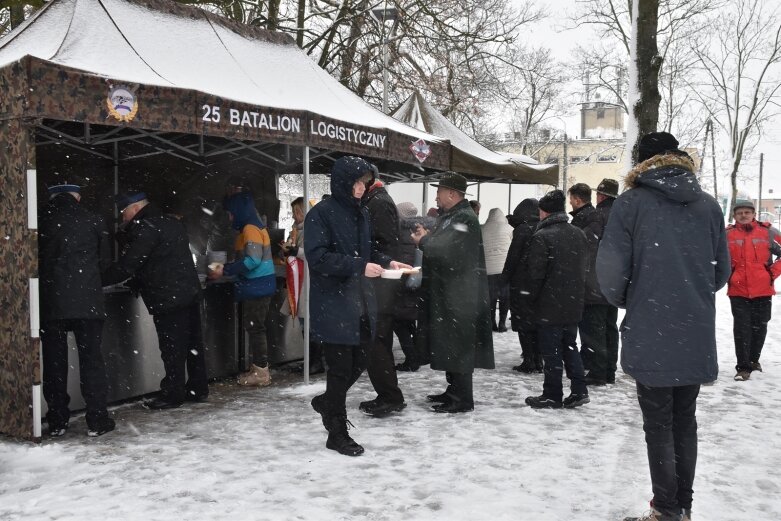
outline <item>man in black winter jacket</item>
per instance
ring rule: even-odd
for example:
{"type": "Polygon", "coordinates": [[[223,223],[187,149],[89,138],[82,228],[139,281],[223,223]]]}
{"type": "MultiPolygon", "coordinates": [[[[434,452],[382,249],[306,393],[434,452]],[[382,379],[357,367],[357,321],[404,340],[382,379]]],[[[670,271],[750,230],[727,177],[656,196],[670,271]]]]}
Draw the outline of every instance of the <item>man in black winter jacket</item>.
{"type": "MultiPolygon", "coordinates": [[[[583,230],[587,238],[588,256],[583,317],[579,324],[581,343],[581,356],[585,368],[589,370],[586,380],[587,385],[603,386],[607,383],[608,328],[606,326],[608,316],[613,309],[602,294],[599,287],[596,274],[596,258],[599,245],[604,229],[602,214],[591,203],[591,189],[586,183],[577,183],[568,190],[570,203],[573,209],[571,224],[583,230]]],[[[614,315],[612,324],[616,324],[614,315]]]]}
{"type": "Polygon", "coordinates": [[[99,436],[114,429],[115,423],[109,416],[106,408],[108,383],[101,348],[102,332],[105,315],[100,270],[110,263],[108,233],[103,220],[80,204],[81,181],[58,175],[58,180],[49,187],[50,200],[41,213],[39,231],[39,270],[41,313],[41,332],[43,367],[43,393],[48,406],[47,419],[50,436],[63,436],[68,428],[70,413],[68,407],[70,399],[67,393],[68,359],[67,331],[73,331],[78,349],[81,391],[86,404],[86,419],[89,436],[99,436]]]}
{"type": "Polygon", "coordinates": [[[150,203],[142,191],[117,195],[116,204],[121,213],[126,243],[117,262],[104,275],[104,284],[111,285],[132,278],[154,320],[166,376],[161,380],[161,395],[144,403],[145,407],[152,409],[166,409],[179,407],[185,400],[204,401],[208,395],[208,388],[200,314],[200,284],[191,255],[186,231],[182,223],[174,217],[163,214],[155,205],[150,203]],[[188,377],[185,384],[185,365],[188,377]]]}
{"type": "Polygon", "coordinates": [[[526,403],[534,408],[573,408],[589,402],[582,363],[576,342],[578,322],[582,319],[587,261],[587,247],[585,235],[580,229],[568,223],[564,207],[564,193],[560,190],[551,191],[539,201],[540,221],[531,243],[528,264],[530,282],[529,291],[538,328],[538,338],[544,361],[544,382],[542,395],[526,397],[526,403]],[[563,364],[566,368],[567,375],[571,381],[571,394],[563,400],[562,380],[563,364]]]}
{"type": "MultiPolygon", "coordinates": [[[[401,285],[399,281],[379,278],[372,279],[377,303],[377,321],[376,334],[369,351],[367,371],[377,395],[375,399],[362,402],[358,408],[366,414],[375,417],[383,417],[407,407],[403,395],[399,387],[392,349],[393,345],[393,331],[396,297],[401,285]]],[[[399,258],[400,249],[399,230],[399,218],[395,203],[379,179],[373,177],[367,184],[367,190],[364,196],[364,203],[368,210],[371,224],[371,234],[373,249],[393,259],[399,258]]]]}
{"type": "Polygon", "coordinates": [[[537,199],[530,198],[522,200],[508,219],[509,224],[514,227],[512,241],[505,262],[502,274],[502,280],[504,284],[509,284],[510,295],[511,326],[513,331],[517,331],[522,352],[522,363],[513,367],[513,370],[525,373],[542,372],[543,366],[542,355],[539,348],[536,324],[534,318],[532,303],[529,297],[528,257],[532,237],[539,221],[539,208],[537,199]]]}

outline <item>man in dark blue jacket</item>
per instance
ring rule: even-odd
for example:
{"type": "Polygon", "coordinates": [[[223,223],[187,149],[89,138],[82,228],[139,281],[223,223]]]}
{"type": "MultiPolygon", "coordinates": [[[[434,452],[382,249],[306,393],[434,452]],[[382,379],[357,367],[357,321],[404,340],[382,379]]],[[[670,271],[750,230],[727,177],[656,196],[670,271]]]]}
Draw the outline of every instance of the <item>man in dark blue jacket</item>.
{"type": "Polygon", "coordinates": [[[345,402],[347,392],[366,368],[368,347],[375,334],[377,312],[373,287],[366,278],[380,277],[386,265],[395,269],[409,267],[396,261],[372,248],[372,237],[368,212],[361,202],[366,182],[372,178],[371,165],[363,159],[352,156],[345,156],[336,161],[331,172],[331,197],[317,204],[306,216],[304,245],[306,258],[310,271],[310,327],[313,340],[322,342],[328,367],[326,392],[312,398],[312,407],[322,416],[323,424],[329,433],[326,447],[345,455],[358,456],[365,450],[349,436],[345,402]]]}
{"type": "Polygon", "coordinates": [[[597,257],[597,274],[602,292],[613,305],[627,309],[621,328],[622,342],[621,363],[623,371],[635,378],[645,434],[653,492],[651,520],[676,521],[690,517],[697,452],[696,402],[701,384],[715,380],[718,372],[715,331],[715,293],[726,284],[731,271],[722,212],[717,202],[699,188],[691,158],[678,149],[678,143],[672,135],[662,132],[645,135],[640,142],[637,166],[626,176],[626,191],[615,201],[597,257]]]}

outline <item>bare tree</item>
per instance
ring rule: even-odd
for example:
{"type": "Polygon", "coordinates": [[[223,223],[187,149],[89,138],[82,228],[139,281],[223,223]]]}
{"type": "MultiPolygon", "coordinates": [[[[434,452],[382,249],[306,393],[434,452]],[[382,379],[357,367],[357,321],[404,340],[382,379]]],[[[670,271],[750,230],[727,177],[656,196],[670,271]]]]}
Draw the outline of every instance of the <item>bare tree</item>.
{"type": "Polygon", "coordinates": [[[733,0],[731,15],[714,17],[709,23],[709,38],[702,40],[695,50],[702,72],[708,80],[703,84],[695,84],[695,91],[716,123],[729,137],[731,159],[730,172],[731,188],[730,209],[734,204],[737,192],[737,179],[744,156],[762,133],[763,124],[779,114],[781,79],[781,22],[777,6],[769,7],[769,3],[761,0],[733,0]]]}
{"type": "MultiPolygon", "coordinates": [[[[658,67],[654,64],[659,79],[659,112],[655,130],[664,129],[677,135],[683,143],[693,139],[703,127],[705,117],[685,105],[692,97],[688,82],[695,59],[691,43],[706,27],[703,17],[725,4],[723,0],[657,0],[657,21],[654,25],[658,67]]],[[[572,19],[575,24],[594,26],[600,39],[594,46],[580,48],[576,56],[583,68],[585,83],[609,93],[611,101],[622,107],[629,113],[626,97],[628,93],[628,75],[622,64],[627,63],[631,48],[631,18],[632,0],[577,0],[580,7],[578,14],[572,19]]],[[[646,9],[644,0],[637,5],[642,10],[646,9]]],[[[644,23],[639,28],[642,32],[648,24],[644,23]]]]}

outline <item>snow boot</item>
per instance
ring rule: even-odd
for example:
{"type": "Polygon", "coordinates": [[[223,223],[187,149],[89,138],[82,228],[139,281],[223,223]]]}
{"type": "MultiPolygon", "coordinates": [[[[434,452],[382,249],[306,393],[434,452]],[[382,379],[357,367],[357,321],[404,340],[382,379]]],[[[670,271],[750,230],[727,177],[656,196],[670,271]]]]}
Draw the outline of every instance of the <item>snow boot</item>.
{"type": "Polygon", "coordinates": [[[264,387],[271,384],[271,380],[270,371],[268,365],[264,367],[261,367],[251,364],[249,371],[241,374],[238,378],[238,385],[245,386],[264,387]]]}
{"type": "Polygon", "coordinates": [[[535,409],[558,409],[562,408],[562,402],[540,395],[542,396],[531,396],[526,398],[525,401],[526,404],[535,409]]]}
{"type": "Polygon", "coordinates": [[[536,366],[531,356],[523,359],[520,365],[513,366],[512,369],[518,372],[529,374],[536,372],[536,366]]]}
{"type": "Polygon", "coordinates": [[[743,370],[739,370],[741,371],[738,371],[734,378],[735,381],[746,381],[750,379],[750,375],[751,375],[750,371],[743,370]]]}
{"type": "Polygon", "coordinates": [[[561,402],[564,408],[574,408],[590,403],[590,399],[588,394],[571,394],[561,402]]]}
{"type": "Polygon", "coordinates": [[[87,437],[97,437],[112,431],[115,429],[115,421],[112,419],[107,417],[103,417],[98,419],[93,422],[88,426],[87,437]]]}
{"type": "Polygon", "coordinates": [[[354,457],[363,454],[364,448],[348,435],[348,431],[349,427],[354,427],[345,414],[340,414],[336,415],[328,415],[326,428],[329,432],[328,438],[326,444],[326,448],[336,451],[344,455],[354,457]]]}
{"type": "Polygon", "coordinates": [[[762,368],[761,364],[757,361],[758,362],[751,362],[752,371],[755,371],[762,372],[762,368]]]}
{"type": "Polygon", "coordinates": [[[683,521],[683,514],[665,514],[653,508],[650,511],[639,517],[628,517],[624,518],[624,521],[683,521]]]}

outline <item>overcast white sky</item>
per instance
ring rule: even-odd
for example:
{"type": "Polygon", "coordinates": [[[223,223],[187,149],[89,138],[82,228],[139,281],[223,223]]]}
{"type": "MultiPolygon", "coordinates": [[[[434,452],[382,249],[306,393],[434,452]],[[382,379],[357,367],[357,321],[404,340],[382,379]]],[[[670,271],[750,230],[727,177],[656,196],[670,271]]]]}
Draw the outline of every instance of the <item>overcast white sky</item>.
{"type": "MultiPolygon", "coordinates": [[[[538,5],[545,7],[550,14],[548,19],[528,27],[525,36],[527,41],[536,45],[543,44],[551,48],[559,59],[568,60],[577,43],[594,38],[594,28],[587,26],[572,28],[572,22],[567,18],[578,5],[573,2],[565,2],[561,0],[538,0],[538,5]]],[[[739,189],[754,199],[758,194],[759,154],[764,153],[763,198],[781,198],[781,176],[777,174],[781,164],[781,119],[766,128],[764,138],[752,153],[743,159],[741,170],[742,174],[753,177],[739,182],[739,189]]],[[[523,198],[532,196],[538,197],[542,194],[534,187],[519,185],[514,186],[510,195],[506,185],[494,185],[487,183],[480,186],[479,197],[485,210],[481,216],[481,223],[485,220],[489,208],[498,207],[505,211],[514,208],[523,198]]],[[[551,127],[566,131],[571,136],[577,136],[580,124],[577,104],[573,103],[571,115],[563,118],[551,118],[548,122],[551,127]]],[[[421,185],[405,188],[397,184],[391,189],[391,193],[398,202],[405,200],[413,202],[418,206],[422,205],[421,185]]],[[[720,173],[719,181],[719,193],[724,194],[729,182],[725,164],[717,165],[720,173]]],[[[726,149],[725,135],[717,130],[717,148],[726,149]]],[[[711,176],[710,158],[707,159],[704,175],[711,176]]],[[[434,189],[429,190],[429,206],[434,206],[434,189]]],[[[471,191],[473,195],[470,199],[478,196],[477,187],[473,187],[471,191]]],[[[520,6],[525,0],[512,0],[520,6]]],[[[697,147],[701,148],[701,143],[697,143],[697,147]]]]}

